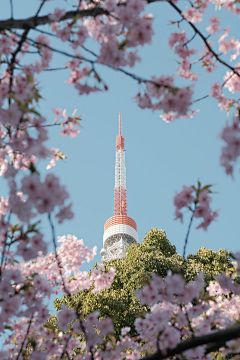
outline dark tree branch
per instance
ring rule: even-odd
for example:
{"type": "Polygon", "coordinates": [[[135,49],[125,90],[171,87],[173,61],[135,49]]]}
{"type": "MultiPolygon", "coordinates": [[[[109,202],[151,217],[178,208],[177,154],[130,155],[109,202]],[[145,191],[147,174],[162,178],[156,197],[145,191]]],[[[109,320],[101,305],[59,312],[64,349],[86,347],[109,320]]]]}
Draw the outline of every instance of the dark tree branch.
{"type": "Polygon", "coordinates": [[[218,351],[221,347],[226,347],[224,348],[228,347],[226,345],[226,341],[224,340],[222,341],[221,341],[207,345],[207,346],[205,350],[205,355],[206,355],[212,352],[218,351]]]}
{"type": "Polygon", "coordinates": [[[198,337],[191,338],[184,341],[179,344],[174,348],[156,352],[153,354],[145,356],[142,360],[161,360],[180,354],[185,351],[191,349],[204,345],[208,345],[205,350],[205,353],[208,353],[212,351],[217,351],[221,347],[222,347],[225,342],[235,339],[240,338],[240,325],[234,327],[212,333],[198,337]]]}
{"type": "MultiPolygon", "coordinates": [[[[54,21],[49,19],[49,15],[46,15],[42,16],[35,16],[24,19],[12,19],[4,20],[0,21],[0,31],[4,30],[19,29],[34,28],[38,26],[48,24],[54,22],[54,21]]],[[[81,18],[90,16],[95,17],[101,15],[109,15],[109,12],[101,7],[100,8],[99,6],[94,8],[81,10],[71,11],[68,12],[62,17],[60,21],[62,21],[70,19],[81,18]]]]}

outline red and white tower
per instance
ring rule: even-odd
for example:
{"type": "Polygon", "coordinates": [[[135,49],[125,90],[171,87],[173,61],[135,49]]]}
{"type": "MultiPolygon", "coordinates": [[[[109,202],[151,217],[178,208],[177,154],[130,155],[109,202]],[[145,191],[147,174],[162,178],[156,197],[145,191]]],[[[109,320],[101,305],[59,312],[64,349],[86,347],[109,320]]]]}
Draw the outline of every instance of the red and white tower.
{"type": "Polygon", "coordinates": [[[135,221],[131,218],[127,216],[127,200],[126,177],[125,157],[124,138],[121,133],[121,114],[119,114],[119,133],[116,138],[116,151],[115,174],[114,203],[114,216],[113,216],[107,220],[104,226],[103,247],[100,253],[102,256],[102,262],[124,257],[125,255],[125,250],[133,243],[138,242],[137,226],[135,221]]]}

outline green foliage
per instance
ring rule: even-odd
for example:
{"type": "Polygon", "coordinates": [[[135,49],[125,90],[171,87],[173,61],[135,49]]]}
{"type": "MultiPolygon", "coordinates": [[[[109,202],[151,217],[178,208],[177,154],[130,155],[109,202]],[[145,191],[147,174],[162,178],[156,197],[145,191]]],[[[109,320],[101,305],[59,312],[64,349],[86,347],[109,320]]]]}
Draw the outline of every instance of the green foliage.
{"type": "Polygon", "coordinates": [[[136,335],[133,329],[135,318],[145,314],[149,310],[147,306],[142,306],[136,297],[134,291],[143,287],[149,280],[152,272],[164,278],[170,269],[173,273],[180,273],[188,281],[192,281],[195,275],[202,271],[204,272],[206,283],[214,279],[214,275],[232,267],[230,253],[223,249],[221,249],[217,252],[201,247],[196,254],[190,254],[185,261],[176,251],[176,247],[169,242],[164,231],[153,227],[145,236],[142,243],[132,244],[127,252],[127,256],[123,259],[114,260],[105,264],[106,268],[113,266],[116,270],[116,275],[112,286],[108,289],[104,290],[99,294],[94,294],[90,291],[85,290],[80,292],[76,295],[64,295],[62,299],[56,299],[54,303],[57,310],[61,309],[61,304],[64,304],[85,316],[90,313],[97,310],[101,312],[101,318],[110,317],[113,319],[116,338],[120,335],[120,329],[128,325],[132,328],[131,333],[132,337],[136,335]]]}
{"type": "Polygon", "coordinates": [[[233,267],[231,256],[231,252],[227,251],[224,249],[220,249],[216,252],[212,250],[206,249],[205,247],[201,247],[196,254],[192,254],[188,255],[187,260],[187,265],[186,270],[185,277],[187,281],[192,281],[194,277],[201,271],[205,274],[205,280],[207,283],[212,280],[214,280],[214,276],[224,270],[224,272],[233,267]]]}

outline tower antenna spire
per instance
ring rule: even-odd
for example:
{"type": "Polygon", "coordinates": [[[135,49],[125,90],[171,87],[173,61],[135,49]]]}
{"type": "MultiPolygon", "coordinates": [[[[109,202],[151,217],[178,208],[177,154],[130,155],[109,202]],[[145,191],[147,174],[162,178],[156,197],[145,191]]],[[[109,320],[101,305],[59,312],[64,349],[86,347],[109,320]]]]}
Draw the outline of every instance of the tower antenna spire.
{"type": "Polygon", "coordinates": [[[121,113],[119,113],[119,134],[121,137],[121,113]]]}
{"type": "Polygon", "coordinates": [[[114,200],[114,215],[127,215],[127,199],[126,178],[125,155],[124,142],[124,138],[121,134],[121,114],[119,114],[119,135],[116,136],[116,152],[115,173],[115,177],[114,200]]]}

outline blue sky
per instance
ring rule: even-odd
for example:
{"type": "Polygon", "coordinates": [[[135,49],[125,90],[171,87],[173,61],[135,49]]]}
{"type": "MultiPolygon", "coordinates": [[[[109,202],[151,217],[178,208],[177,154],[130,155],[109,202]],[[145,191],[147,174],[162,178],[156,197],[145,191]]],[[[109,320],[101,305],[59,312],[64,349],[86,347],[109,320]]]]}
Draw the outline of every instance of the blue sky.
{"type": "MultiPolygon", "coordinates": [[[[221,209],[219,218],[210,226],[208,231],[194,230],[199,221],[195,222],[191,231],[187,253],[194,252],[202,246],[216,250],[223,248],[234,251],[239,250],[240,223],[239,218],[239,168],[236,168],[234,181],[227,177],[219,164],[219,160],[222,143],[218,136],[226,121],[226,113],[220,112],[215,100],[210,98],[198,103],[195,109],[200,109],[198,115],[192,119],[181,119],[167,125],[159,118],[160,112],[139,109],[132,99],[138,93],[138,85],[130,78],[99,65],[98,69],[109,87],[109,91],[90,95],[79,96],[76,90],[64,82],[68,76],[68,70],[59,72],[45,72],[40,77],[40,87],[43,97],[38,110],[52,123],[54,118],[51,107],[66,108],[70,115],[77,106],[78,113],[82,118],[82,132],[73,140],[59,137],[60,129],[56,127],[50,129],[49,147],[57,147],[69,158],[65,161],[59,161],[56,167],[49,171],[61,177],[61,183],[65,185],[69,191],[75,215],[74,219],[55,226],[57,235],[74,234],[90,247],[97,245],[98,249],[97,261],[101,261],[100,252],[102,245],[103,227],[106,220],[113,215],[114,164],[115,158],[115,139],[118,129],[118,113],[122,112],[122,133],[125,138],[128,200],[128,215],[137,221],[139,241],[152,226],[166,231],[168,239],[176,246],[178,251],[182,253],[184,240],[190,216],[187,212],[184,217],[184,224],[174,221],[174,214],[173,198],[175,190],[179,191],[184,184],[193,185],[199,180],[204,184],[214,184],[214,189],[217,193],[213,195],[212,209],[221,209]]],[[[171,31],[176,31],[175,26],[169,26],[169,20],[179,20],[178,16],[166,3],[158,2],[149,6],[148,10],[154,14],[154,26],[155,34],[152,45],[141,48],[142,61],[132,72],[144,77],[172,74],[177,67],[177,58],[167,45],[167,39],[171,31]]],[[[206,74],[199,66],[197,71],[201,75],[196,87],[195,98],[209,94],[211,81],[221,81],[226,69],[220,68],[212,75],[206,74]]],[[[24,0],[20,2],[14,1],[15,17],[26,17],[33,14],[39,5],[39,1],[24,0]]],[[[237,26],[239,19],[230,14],[222,13],[223,20],[222,29],[231,22],[232,34],[237,34],[237,26]]],[[[48,13],[48,9],[66,6],[64,1],[57,1],[47,4],[42,14],[48,13]]],[[[52,66],[63,66],[68,59],[56,54],[52,66]]],[[[1,0],[4,4],[1,18],[9,18],[9,1],[1,0]]],[[[44,222],[45,239],[50,242],[50,233],[47,222],[44,222]]],[[[6,187],[1,177],[0,184],[2,191],[0,195],[6,195],[6,187]]],[[[202,48],[201,40],[197,39],[192,43],[193,47],[202,48]]],[[[51,44],[65,48],[60,42],[54,40],[51,44]]],[[[179,1],[183,9],[187,5],[187,1],[179,1]]],[[[188,81],[177,81],[181,85],[188,85],[188,81]]],[[[198,26],[205,30],[207,22],[198,26]]],[[[39,165],[44,170],[46,162],[39,165]]],[[[90,265],[84,265],[84,269],[90,269],[90,265]]],[[[213,12],[213,5],[208,13],[213,12]]],[[[183,29],[190,29],[184,24],[183,29]]]]}

